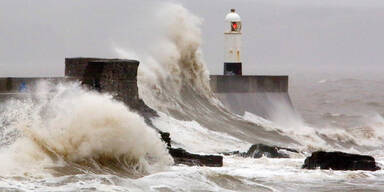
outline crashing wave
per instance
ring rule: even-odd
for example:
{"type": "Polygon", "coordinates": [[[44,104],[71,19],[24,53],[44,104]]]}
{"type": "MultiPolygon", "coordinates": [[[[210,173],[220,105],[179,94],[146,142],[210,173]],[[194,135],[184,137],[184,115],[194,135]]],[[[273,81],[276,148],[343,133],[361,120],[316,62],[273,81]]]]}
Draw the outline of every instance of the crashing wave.
{"type": "MultiPolygon", "coordinates": [[[[118,172],[129,175],[145,174],[162,166],[170,164],[172,161],[158,135],[154,130],[146,125],[142,117],[130,111],[124,104],[113,99],[111,95],[89,91],[83,88],[77,83],[69,83],[54,85],[47,82],[41,82],[27,97],[17,101],[11,101],[7,103],[3,114],[13,114],[13,119],[6,119],[7,125],[2,125],[3,138],[13,137],[13,142],[2,146],[0,156],[4,159],[8,159],[9,166],[23,171],[38,167],[42,169],[59,170],[58,173],[81,171],[101,172],[108,171],[118,172]]],[[[4,115],[3,118],[11,116],[4,115]]]]}

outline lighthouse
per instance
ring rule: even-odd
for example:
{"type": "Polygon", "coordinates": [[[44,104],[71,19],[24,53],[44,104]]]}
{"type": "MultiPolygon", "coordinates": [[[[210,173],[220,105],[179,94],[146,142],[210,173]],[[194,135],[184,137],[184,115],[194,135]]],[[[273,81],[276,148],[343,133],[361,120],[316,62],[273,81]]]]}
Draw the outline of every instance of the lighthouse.
{"type": "Polygon", "coordinates": [[[229,13],[226,15],[225,20],[227,26],[224,35],[224,75],[242,75],[241,49],[241,31],[242,25],[240,16],[236,13],[235,9],[231,9],[229,13]]]}

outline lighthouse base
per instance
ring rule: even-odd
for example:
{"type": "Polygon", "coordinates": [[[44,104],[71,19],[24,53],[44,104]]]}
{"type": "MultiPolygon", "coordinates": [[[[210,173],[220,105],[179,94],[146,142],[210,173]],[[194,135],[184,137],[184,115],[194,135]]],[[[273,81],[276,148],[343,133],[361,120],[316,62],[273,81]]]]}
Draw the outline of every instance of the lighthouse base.
{"type": "Polygon", "coordinates": [[[267,119],[273,120],[282,114],[279,113],[290,114],[294,114],[296,113],[293,107],[288,91],[288,76],[239,76],[217,75],[210,75],[210,82],[212,90],[225,107],[236,114],[243,115],[247,112],[260,116],[267,119]]]}

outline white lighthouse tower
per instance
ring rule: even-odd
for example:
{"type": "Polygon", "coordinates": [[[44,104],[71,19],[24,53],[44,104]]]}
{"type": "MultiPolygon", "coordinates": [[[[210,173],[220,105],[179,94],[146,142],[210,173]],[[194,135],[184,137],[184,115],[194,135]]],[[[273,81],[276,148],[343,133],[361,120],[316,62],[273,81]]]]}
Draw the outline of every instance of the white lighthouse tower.
{"type": "Polygon", "coordinates": [[[224,35],[225,42],[224,49],[224,75],[242,75],[241,49],[241,31],[242,25],[240,16],[235,12],[235,9],[231,9],[231,12],[227,14],[225,20],[228,27],[225,32],[224,35]]]}

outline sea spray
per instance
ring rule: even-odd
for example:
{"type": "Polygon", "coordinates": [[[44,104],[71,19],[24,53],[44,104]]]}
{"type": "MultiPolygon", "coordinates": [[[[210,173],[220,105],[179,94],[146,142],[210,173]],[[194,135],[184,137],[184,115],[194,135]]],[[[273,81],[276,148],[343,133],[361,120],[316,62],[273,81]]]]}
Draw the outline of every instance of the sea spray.
{"type": "Polygon", "coordinates": [[[77,83],[61,83],[54,85],[46,81],[41,81],[22,99],[10,101],[6,103],[1,116],[3,139],[13,135],[13,141],[3,145],[0,154],[1,160],[8,159],[7,163],[3,163],[1,171],[5,174],[18,174],[16,170],[27,173],[33,169],[37,171],[54,167],[65,167],[65,172],[72,172],[73,166],[80,170],[84,169],[93,172],[102,172],[108,170],[123,172],[128,171],[133,174],[145,174],[165,165],[169,165],[172,161],[158,135],[154,130],[146,125],[142,117],[132,112],[122,103],[113,99],[110,94],[102,94],[84,89],[77,83]]]}
{"type": "Polygon", "coordinates": [[[152,44],[150,56],[144,58],[139,68],[138,74],[139,92],[141,97],[143,97],[147,104],[157,109],[164,111],[170,108],[175,110],[179,107],[178,103],[182,103],[180,93],[185,86],[192,88],[197,93],[209,97],[213,97],[209,84],[209,73],[202,59],[201,46],[202,40],[200,27],[202,19],[194,15],[182,6],[177,4],[169,3],[164,3],[156,14],[157,21],[162,23],[159,36],[156,42],[152,44]]]}
{"type": "MultiPolygon", "coordinates": [[[[234,137],[247,143],[266,143],[275,145],[282,144],[287,145],[295,142],[287,136],[285,136],[245,120],[241,117],[232,113],[222,105],[210,88],[209,79],[209,74],[202,56],[201,49],[202,40],[200,26],[203,20],[196,16],[179,4],[167,3],[163,3],[154,13],[153,18],[155,18],[153,23],[161,23],[161,25],[155,25],[159,29],[155,29],[151,39],[155,39],[148,46],[148,53],[140,55],[141,61],[138,71],[138,81],[139,95],[144,101],[148,105],[159,112],[162,112],[177,120],[194,122],[193,125],[234,137]]],[[[129,55],[131,48],[125,49],[121,47],[115,47],[116,53],[123,57],[129,55]]],[[[209,142],[209,137],[203,137],[196,140],[200,145],[204,145],[209,142]]],[[[185,136],[181,138],[175,138],[174,141],[182,141],[185,136]]],[[[193,129],[193,127],[178,127],[181,129],[193,129]]],[[[177,134],[177,130],[173,130],[170,135],[177,134]]],[[[227,141],[223,140],[219,145],[223,145],[227,141]]],[[[163,123],[160,127],[165,127],[163,123]]]]}
{"type": "MultiPolygon", "coordinates": [[[[211,142],[209,131],[231,136],[246,143],[263,143],[273,145],[288,146],[308,151],[323,149],[324,150],[346,150],[355,152],[364,148],[365,142],[358,142],[359,138],[345,130],[335,128],[325,129],[318,129],[307,124],[293,108],[292,103],[286,101],[284,95],[274,94],[267,95],[271,105],[263,107],[269,109],[268,114],[270,122],[248,113],[244,116],[239,116],[224,108],[211,91],[209,84],[209,74],[202,56],[200,47],[202,43],[200,26],[203,20],[190,12],[179,4],[165,3],[154,13],[154,23],[161,23],[156,30],[152,38],[157,39],[150,44],[149,55],[140,55],[141,62],[138,72],[138,82],[139,94],[147,104],[158,111],[170,116],[174,120],[182,121],[183,126],[175,126],[165,120],[164,116],[159,120],[154,121],[156,126],[162,130],[178,136],[172,140],[190,150],[202,152],[211,147],[200,148],[195,146],[205,145],[211,142]],[[190,136],[196,127],[208,128],[206,136],[194,140],[195,145],[181,142],[190,136]],[[189,132],[189,135],[179,135],[183,132],[189,132]],[[190,129],[188,130],[176,130],[178,129],[190,129]]],[[[118,54],[123,57],[137,55],[120,47],[115,49],[118,54]]],[[[216,145],[225,146],[230,146],[229,142],[223,140],[216,145]]],[[[233,146],[227,149],[232,150],[233,146]]]]}
{"type": "MultiPolygon", "coordinates": [[[[359,142],[359,137],[352,134],[345,130],[336,128],[318,129],[307,124],[293,108],[292,103],[286,101],[284,95],[271,94],[267,97],[272,105],[263,107],[269,109],[268,114],[270,122],[262,120],[255,115],[249,114],[240,117],[224,108],[211,91],[209,85],[209,76],[200,49],[202,43],[200,27],[202,20],[178,4],[164,3],[155,13],[154,23],[161,23],[154,34],[158,39],[149,45],[150,56],[140,55],[141,61],[138,73],[138,80],[139,94],[147,104],[159,112],[163,112],[176,120],[187,122],[186,126],[174,126],[170,123],[164,122],[166,118],[155,121],[155,125],[163,131],[167,131],[174,135],[179,135],[173,140],[178,142],[185,141],[192,133],[188,135],[180,135],[181,132],[190,132],[197,127],[206,128],[210,131],[226,134],[248,143],[265,143],[273,145],[289,146],[307,151],[318,150],[347,150],[354,153],[365,148],[366,142],[359,142]],[[176,129],[190,129],[184,131],[176,129]]],[[[210,133],[194,142],[197,146],[210,143],[210,133]]],[[[203,152],[210,147],[199,149],[188,143],[178,143],[190,150],[203,152]]],[[[121,48],[116,48],[116,52],[123,57],[135,54],[121,48]]],[[[231,146],[226,141],[216,143],[221,146],[231,146]]],[[[370,144],[380,140],[370,139],[370,144]]],[[[228,147],[228,151],[234,148],[228,147]]]]}

